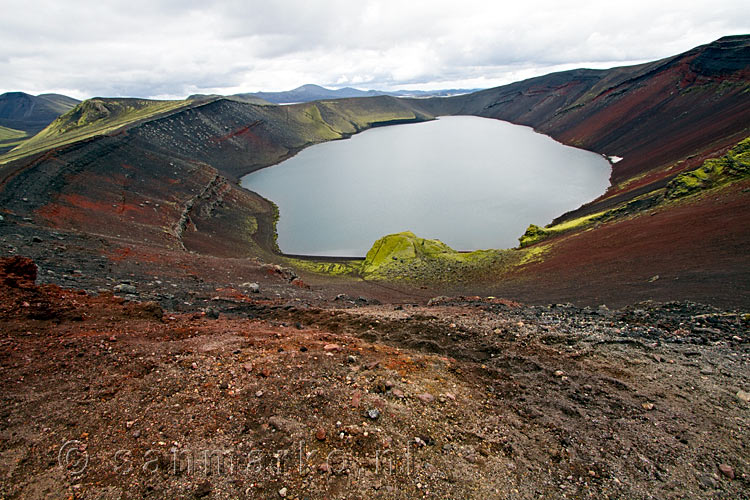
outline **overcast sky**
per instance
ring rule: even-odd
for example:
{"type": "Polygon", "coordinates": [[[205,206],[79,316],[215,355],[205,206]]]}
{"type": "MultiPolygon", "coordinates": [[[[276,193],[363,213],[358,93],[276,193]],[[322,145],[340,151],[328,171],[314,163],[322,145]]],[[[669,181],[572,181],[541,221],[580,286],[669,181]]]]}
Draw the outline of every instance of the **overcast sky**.
{"type": "Polygon", "coordinates": [[[750,33],[750,0],[629,0],[621,3],[602,0],[535,1],[407,0],[390,1],[334,0],[241,1],[179,0],[0,0],[0,91],[57,92],[80,98],[99,96],[184,97],[193,93],[231,93],[267,90],[287,90],[309,82],[331,87],[353,86],[364,89],[421,89],[490,87],[553,71],[578,67],[606,68],[666,57],[730,34],[750,33]]]}

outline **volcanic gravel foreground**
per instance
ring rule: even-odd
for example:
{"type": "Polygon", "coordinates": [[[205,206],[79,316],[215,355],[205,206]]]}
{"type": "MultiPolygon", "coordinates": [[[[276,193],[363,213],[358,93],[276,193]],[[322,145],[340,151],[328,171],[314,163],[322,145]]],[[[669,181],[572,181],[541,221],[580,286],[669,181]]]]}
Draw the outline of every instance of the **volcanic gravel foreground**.
{"type": "MultiPolygon", "coordinates": [[[[384,304],[346,296],[317,300],[301,286],[279,284],[288,294],[270,293],[264,281],[259,290],[220,290],[206,311],[170,312],[119,287],[126,297],[36,284],[37,266],[25,257],[0,259],[2,406],[0,437],[0,497],[9,498],[748,498],[748,438],[750,381],[747,315],[692,303],[643,303],[618,310],[567,305],[529,306],[493,297],[436,297],[423,304],[384,304]]],[[[269,283],[287,283],[282,270],[271,268],[269,283]]]]}

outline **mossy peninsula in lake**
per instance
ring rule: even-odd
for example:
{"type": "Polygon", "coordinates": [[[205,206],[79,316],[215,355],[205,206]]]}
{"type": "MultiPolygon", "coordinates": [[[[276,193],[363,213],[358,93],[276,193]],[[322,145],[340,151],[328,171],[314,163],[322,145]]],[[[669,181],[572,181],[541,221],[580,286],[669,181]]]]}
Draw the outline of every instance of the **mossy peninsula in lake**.
{"type": "Polygon", "coordinates": [[[440,239],[457,250],[514,247],[530,222],[546,224],[559,215],[601,195],[608,185],[610,166],[601,155],[563,145],[528,128],[497,120],[466,116],[456,116],[423,123],[374,128],[349,139],[316,145],[277,165],[243,177],[243,186],[273,201],[279,206],[278,245],[285,254],[364,256],[375,240],[384,235],[409,230],[425,237],[440,239]]]}

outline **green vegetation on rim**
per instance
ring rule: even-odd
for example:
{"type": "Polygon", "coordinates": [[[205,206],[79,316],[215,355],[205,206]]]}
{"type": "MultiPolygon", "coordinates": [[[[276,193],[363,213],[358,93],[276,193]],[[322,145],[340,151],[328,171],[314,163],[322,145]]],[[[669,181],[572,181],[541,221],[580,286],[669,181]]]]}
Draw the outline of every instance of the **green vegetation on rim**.
{"type": "Polygon", "coordinates": [[[142,99],[113,99],[95,98],[83,102],[54,121],[50,125],[33,137],[0,158],[1,163],[92,137],[113,132],[122,127],[128,125],[188,106],[191,101],[158,101],[142,99]]]}
{"type": "Polygon", "coordinates": [[[310,272],[332,276],[358,276],[361,269],[361,261],[357,260],[345,260],[338,262],[327,262],[311,260],[307,260],[292,258],[286,258],[288,264],[300,269],[310,272]]]}
{"type": "Polygon", "coordinates": [[[520,247],[523,248],[548,238],[551,236],[559,234],[578,228],[584,227],[591,222],[602,219],[609,212],[603,211],[597,213],[581,217],[543,228],[533,224],[529,226],[524,234],[519,239],[520,247]]]}
{"type": "Polygon", "coordinates": [[[557,235],[576,229],[584,228],[598,222],[604,222],[628,215],[690,195],[693,195],[705,190],[722,186],[750,175],[750,136],[740,142],[723,156],[708,159],[699,167],[678,175],[663,189],[648,193],[608,210],[584,216],[544,228],[531,224],[519,239],[520,247],[524,248],[557,235]]]}
{"type": "Polygon", "coordinates": [[[679,198],[706,189],[719,186],[750,175],[750,136],[739,143],[723,156],[706,160],[700,167],[681,174],[674,178],[666,187],[666,197],[670,199],[679,198]]]}
{"type": "Polygon", "coordinates": [[[484,279],[508,270],[521,262],[524,253],[517,250],[479,250],[471,252],[458,252],[439,240],[431,240],[418,237],[409,231],[385,236],[376,241],[361,264],[360,274],[367,279],[402,280],[424,282],[450,282],[454,283],[462,281],[484,279]]]}

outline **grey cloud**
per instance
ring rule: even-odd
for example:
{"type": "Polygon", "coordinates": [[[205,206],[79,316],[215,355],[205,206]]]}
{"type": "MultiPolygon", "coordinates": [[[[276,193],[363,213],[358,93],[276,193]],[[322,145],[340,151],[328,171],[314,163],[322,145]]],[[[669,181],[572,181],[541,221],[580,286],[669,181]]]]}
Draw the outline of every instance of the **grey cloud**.
{"type": "Polygon", "coordinates": [[[313,2],[296,0],[268,1],[121,0],[65,2],[42,0],[26,4],[0,0],[0,10],[15,13],[0,19],[0,90],[46,91],[52,89],[69,89],[79,97],[94,95],[184,95],[194,92],[230,92],[285,89],[304,83],[336,84],[340,82],[363,87],[441,86],[443,82],[505,82],[510,78],[568,64],[616,64],[622,61],[650,60],[676,53],[725,35],[750,31],[750,8],[744,1],[698,2],[632,0],[624,5],[583,0],[527,2],[523,4],[478,1],[345,1],[313,2]]]}

